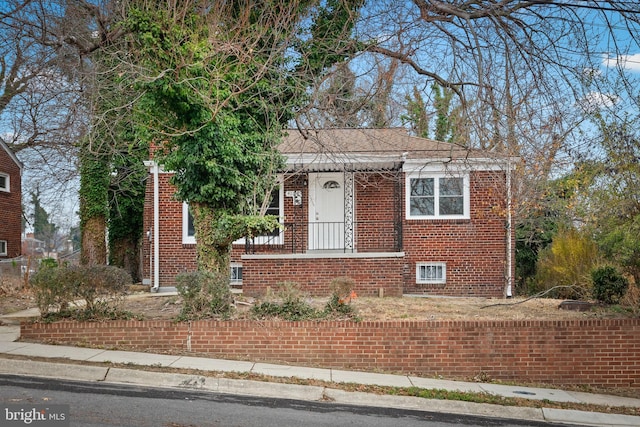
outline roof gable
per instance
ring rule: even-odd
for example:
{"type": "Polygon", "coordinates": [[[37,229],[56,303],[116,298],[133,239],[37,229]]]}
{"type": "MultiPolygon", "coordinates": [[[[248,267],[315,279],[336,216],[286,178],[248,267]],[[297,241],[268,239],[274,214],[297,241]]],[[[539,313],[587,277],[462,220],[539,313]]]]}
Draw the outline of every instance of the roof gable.
{"type": "Polygon", "coordinates": [[[0,149],[4,150],[12,160],[19,168],[22,172],[23,166],[21,162],[20,162],[15,154],[4,141],[1,137],[0,139],[0,149]]]}

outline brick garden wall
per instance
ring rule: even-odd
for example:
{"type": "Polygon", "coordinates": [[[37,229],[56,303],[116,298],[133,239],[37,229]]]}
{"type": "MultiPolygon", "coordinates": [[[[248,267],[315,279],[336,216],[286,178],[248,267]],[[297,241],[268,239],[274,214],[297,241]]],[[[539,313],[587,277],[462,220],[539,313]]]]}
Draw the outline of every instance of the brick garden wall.
{"type": "Polygon", "coordinates": [[[294,322],[264,321],[196,321],[189,323],[175,323],[171,321],[123,321],[83,323],[68,322],[21,324],[22,339],[130,350],[169,351],[200,354],[218,358],[286,363],[322,367],[412,374],[430,377],[439,375],[452,379],[469,379],[481,373],[493,379],[523,383],[543,383],[561,385],[585,385],[610,388],[640,388],[640,319],[602,319],[596,320],[543,321],[399,321],[377,322],[310,321],[294,322]]]}

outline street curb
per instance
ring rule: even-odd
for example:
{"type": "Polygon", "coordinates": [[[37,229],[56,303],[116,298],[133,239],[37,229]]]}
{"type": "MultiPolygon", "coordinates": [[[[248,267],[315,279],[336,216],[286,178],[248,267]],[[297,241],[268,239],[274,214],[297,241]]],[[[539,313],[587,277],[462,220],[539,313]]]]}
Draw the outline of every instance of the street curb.
{"type": "Polygon", "coordinates": [[[480,403],[427,399],[413,397],[380,395],[358,392],[352,392],[322,387],[291,384],[269,383],[259,381],[228,379],[185,374],[143,371],[132,369],[99,367],[9,359],[0,359],[0,373],[52,378],[62,378],[71,380],[103,382],[109,384],[118,384],[205,391],[228,394],[319,402],[325,401],[329,403],[359,406],[382,407],[430,412],[439,412],[461,414],[475,416],[536,421],[546,421],[542,409],[531,408],[509,407],[480,403]]]}
{"type": "Polygon", "coordinates": [[[132,369],[86,366],[70,364],[21,360],[0,358],[0,372],[7,374],[96,382],[189,390],[196,390],[227,394],[318,402],[359,406],[382,407],[429,412],[462,414],[473,416],[523,420],[542,422],[546,421],[572,424],[622,426],[637,426],[639,417],[563,410],[515,407],[479,403],[418,398],[414,397],[379,395],[360,392],[351,392],[318,386],[272,383],[248,380],[208,377],[197,375],[143,371],[132,369]]]}

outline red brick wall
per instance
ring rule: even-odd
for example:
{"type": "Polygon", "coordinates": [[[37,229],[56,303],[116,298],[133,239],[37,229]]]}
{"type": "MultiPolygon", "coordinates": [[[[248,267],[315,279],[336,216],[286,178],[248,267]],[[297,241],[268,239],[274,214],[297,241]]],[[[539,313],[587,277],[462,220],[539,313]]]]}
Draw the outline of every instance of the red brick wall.
{"type": "Polygon", "coordinates": [[[398,257],[386,258],[342,257],[336,258],[261,258],[245,257],[242,261],[243,267],[243,294],[250,296],[259,296],[265,293],[268,287],[275,290],[282,282],[292,282],[301,286],[307,294],[314,296],[325,296],[331,294],[331,282],[334,278],[347,276],[354,281],[354,290],[360,296],[378,296],[380,287],[386,296],[401,296],[403,291],[403,276],[404,260],[398,257]]]}
{"type": "Polygon", "coordinates": [[[10,175],[10,192],[0,191],[0,219],[2,222],[0,229],[0,240],[7,241],[7,255],[0,258],[11,258],[18,257],[21,253],[21,235],[22,217],[21,194],[21,182],[20,169],[6,151],[0,146],[0,172],[10,175]]]}
{"type": "Polygon", "coordinates": [[[507,236],[505,206],[505,172],[474,171],[470,175],[470,218],[451,220],[405,220],[403,230],[403,244],[407,259],[408,276],[405,280],[405,292],[458,296],[502,297],[506,282],[506,240],[507,236]],[[442,285],[426,284],[416,284],[416,262],[445,262],[447,270],[447,283],[442,285]]]}
{"type": "Polygon", "coordinates": [[[189,352],[219,358],[286,363],[322,367],[412,374],[430,377],[438,375],[453,379],[469,379],[481,373],[492,379],[522,383],[544,383],[560,385],[583,385],[612,388],[640,388],[640,319],[603,319],[599,320],[539,321],[400,321],[378,322],[307,321],[303,322],[254,321],[196,321],[188,323],[175,323],[171,321],[143,321],[29,323],[21,324],[22,339],[118,349],[189,352]]]}
{"type": "MultiPolygon", "coordinates": [[[[175,275],[182,272],[195,271],[196,267],[195,244],[182,244],[182,202],[175,200],[174,195],[175,188],[169,183],[170,174],[162,172],[159,176],[159,202],[161,207],[160,212],[159,230],[160,286],[175,286],[175,275]]],[[[150,175],[146,185],[145,200],[144,230],[153,238],[153,176],[150,175]]],[[[149,278],[151,268],[149,255],[153,253],[155,243],[147,238],[143,244],[143,277],[149,278]]]]}
{"type": "MultiPolygon", "coordinates": [[[[298,260],[278,261],[284,268],[279,274],[263,260],[241,260],[245,247],[234,247],[231,260],[243,263],[243,281],[249,293],[259,293],[278,282],[291,281],[309,285],[312,293],[325,288],[332,277],[347,275],[363,286],[362,293],[376,293],[380,287],[395,295],[398,281],[403,282],[404,293],[420,293],[440,295],[503,297],[506,283],[506,252],[505,177],[504,172],[475,171],[470,173],[470,220],[405,220],[404,188],[403,178],[398,189],[394,188],[397,184],[392,175],[358,173],[355,177],[355,205],[356,221],[394,221],[394,203],[398,203],[403,221],[402,232],[404,260],[401,266],[398,258],[381,258],[360,264],[345,259],[329,265],[328,260],[318,259],[314,262],[298,260]],[[416,262],[445,262],[447,267],[447,283],[443,285],[416,284],[416,262]]],[[[174,278],[179,272],[195,270],[195,245],[182,245],[182,203],[173,199],[173,188],[168,184],[169,174],[160,174],[160,202],[162,206],[160,221],[161,286],[175,285],[174,278]]],[[[297,175],[285,181],[285,190],[303,190],[302,206],[293,206],[291,197],[285,197],[285,222],[308,221],[307,195],[304,185],[304,176],[297,175]]],[[[153,207],[153,180],[151,176],[147,183],[145,222],[145,230],[151,231],[153,207]]],[[[391,239],[397,237],[392,226],[381,226],[371,231],[370,241],[380,240],[381,233],[391,239]]],[[[147,239],[144,244],[143,277],[150,277],[149,252],[153,246],[147,239]]],[[[363,253],[368,242],[366,230],[357,230],[362,233],[356,244],[359,253],[363,253]]],[[[291,235],[285,232],[285,246],[291,247],[291,235]]],[[[299,253],[303,250],[304,241],[298,241],[295,248],[299,253]]]]}

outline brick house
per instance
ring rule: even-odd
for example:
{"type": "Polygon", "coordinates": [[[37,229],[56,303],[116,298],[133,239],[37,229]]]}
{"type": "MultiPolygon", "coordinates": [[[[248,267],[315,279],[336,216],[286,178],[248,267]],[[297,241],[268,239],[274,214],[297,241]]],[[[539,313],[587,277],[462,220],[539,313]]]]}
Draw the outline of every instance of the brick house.
{"type": "MultiPolygon", "coordinates": [[[[270,234],[236,242],[232,251],[231,284],[241,286],[245,295],[259,295],[283,282],[295,282],[311,295],[328,295],[332,279],[346,276],[354,280],[357,295],[386,295],[419,294],[500,297],[511,295],[511,283],[514,272],[514,236],[510,211],[510,172],[516,159],[501,157],[451,144],[411,136],[399,129],[343,129],[299,131],[290,129],[279,148],[286,160],[286,166],[279,176],[279,187],[273,191],[268,213],[279,216],[283,228],[270,234]]],[[[159,289],[174,286],[176,274],[196,269],[194,230],[187,205],[174,199],[169,172],[153,161],[148,161],[149,175],[146,191],[144,225],[147,236],[143,245],[143,276],[147,284],[159,289]]]]}
{"type": "Polygon", "coordinates": [[[21,255],[21,237],[22,217],[21,194],[21,182],[22,164],[4,141],[0,138],[0,221],[2,224],[0,227],[0,259],[7,258],[14,258],[21,255]]]}

